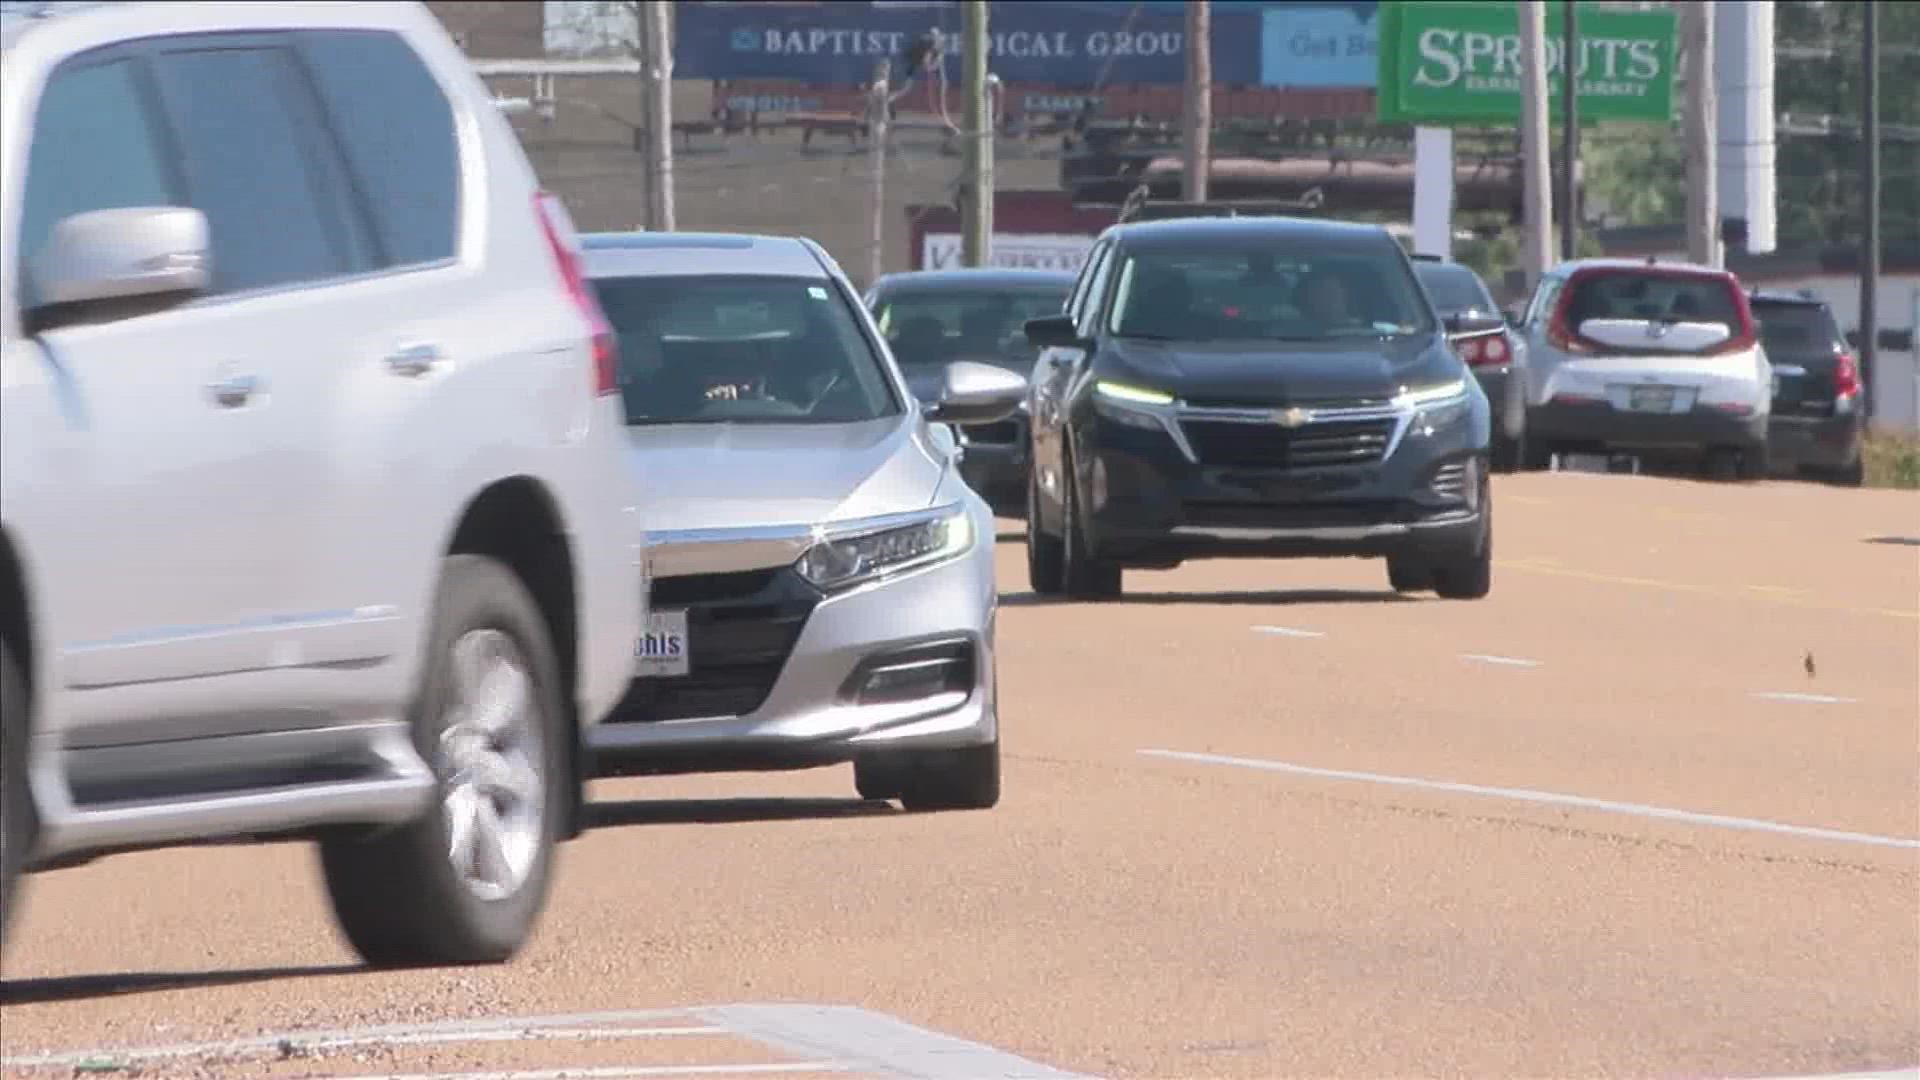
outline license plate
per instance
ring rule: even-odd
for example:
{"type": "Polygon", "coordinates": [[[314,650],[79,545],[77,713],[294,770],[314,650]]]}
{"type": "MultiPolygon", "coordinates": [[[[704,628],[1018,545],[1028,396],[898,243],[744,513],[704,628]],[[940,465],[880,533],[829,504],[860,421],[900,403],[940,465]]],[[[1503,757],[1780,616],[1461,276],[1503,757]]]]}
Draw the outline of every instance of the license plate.
{"type": "Polygon", "coordinates": [[[681,611],[651,611],[647,627],[636,646],[637,677],[668,677],[683,676],[689,673],[689,641],[687,612],[681,611]]]}
{"type": "Polygon", "coordinates": [[[1653,412],[1671,412],[1676,392],[1672,387],[1656,386],[1654,387],[1634,387],[1629,390],[1629,408],[1634,411],[1653,412]]]}

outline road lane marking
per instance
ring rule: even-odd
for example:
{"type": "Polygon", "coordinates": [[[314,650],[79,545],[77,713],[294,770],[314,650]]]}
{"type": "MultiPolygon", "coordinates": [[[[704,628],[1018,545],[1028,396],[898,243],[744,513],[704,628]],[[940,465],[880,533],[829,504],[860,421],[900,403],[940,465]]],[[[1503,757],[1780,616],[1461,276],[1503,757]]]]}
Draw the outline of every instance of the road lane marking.
{"type": "Polygon", "coordinates": [[[1250,628],[1255,632],[1271,635],[1300,638],[1322,638],[1326,636],[1324,632],[1273,625],[1255,625],[1250,628]]]}
{"type": "Polygon", "coordinates": [[[1745,1080],[1920,1080],[1920,1065],[1911,1068],[1882,1071],[1869,1071],[1834,1074],[1795,1076],[1749,1077],[1745,1080]]]}
{"type": "Polygon", "coordinates": [[[1834,704],[1857,703],[1858,699],[1853,698],[1804,693],[1772,691],[1757,691],[1751,695],[1758,699],[1821,704],[1834,704]]]}
{"type": "Polygon", "coordinates": [[[732,1036],[806,1060],[744,1065],[638,1065],[544,1070],[439,1074],[376,1074],[391,1080],[545,1080],[562,1077],[722,1076],[767,1073],[850,1072],[893,1080],[1092,1080],[1086,1077],[1032,1062],[992,1047],[910,1025],[894,1017],[856,1007],[785,1004],[736,1004],[675,1009],[627,1010],[527,1017],[501,1017],[293,1032],[231,1040],[133,1048],[97,1048],[0,1059],[0,1068],[66,1067],[107,1061],[121,1068],[145,1062],[188,1059],[287,1058],[350,1047],[567,1038],[644,1038],[674,1036],[732,1036]]]}
{"type": "Polygon", "coordinates": [[[1541,666],[1542,662],[1528,659],[1486,654],[1460,654],[1461,659],[1494,665],[1522,667],[1529,668],[1541,666]]]}
{"type": "Polygon", "coordinates": [[[1410,777],[1314,767],[1267,760],[1173,750],[1141,749],[1136,752],[1144,756],[1332,779],[1347,780],[1432,791],[1481,796],[1535,804],[1555,805],[1712,827],[1760,832],[1867,845],[1920,850],[1920,840],[1798,825],[1526,789],[1495,787],[1410,777]]]}
{"type": "Polygon", "coordinates": [[[1750,593],[1746,590],[1738,592],[1694,584],[1623,575],[1605,574],[1550,565],[1548,560],[1523,559],[1519,560],[1496,560],[1497,565],[1511,569],[1615,585],[1629,585],[1665,591],[1728,598],[1742,597],[1789,606],[1854,614],[1879,615],[1905,619],[1920,620],[1920,609],[1864,607],[1823,603],[1817,600],[1783,593],[1767,592],[1750,593]]]}
{"type": "Polygon", "coordinates": [[[719,1024],[744,1037],[795,1054],[849,1062],[865,1071],[906,1080],[1088,1080],[1092,1079],[1026,1060],[997,1049],[913,1026],[894,1017],[849,1006],[734,1005],[694,1010],[698,1018],[719,1024]]]}
{"type": "Polygon", "coordinates": [[[646,1076],[765,1076],[771,1072],[851,1072],[851,1067],[840,1061],[767,1061],[753,1065],[594,1065],[554,1068],[510,1068],[501,1072],[354,1072],[338,1075],[338,1080],[640,1080],[646,1076]]]}

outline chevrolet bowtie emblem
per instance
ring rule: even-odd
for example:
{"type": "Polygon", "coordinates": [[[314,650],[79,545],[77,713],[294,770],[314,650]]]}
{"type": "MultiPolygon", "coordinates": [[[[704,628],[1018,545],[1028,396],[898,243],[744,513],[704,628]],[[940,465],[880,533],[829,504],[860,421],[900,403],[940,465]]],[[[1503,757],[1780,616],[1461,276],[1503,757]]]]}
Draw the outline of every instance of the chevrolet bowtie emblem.
{"type": "Polygon", "coordinates": [[[1298,407],[1291,407],[1284,410],[1278,411],[1273,415],[1274,421],[1279,425],[1286,428],[1296,428],[1308,422],[1311,416],[1308,410],[1298,407]]]}

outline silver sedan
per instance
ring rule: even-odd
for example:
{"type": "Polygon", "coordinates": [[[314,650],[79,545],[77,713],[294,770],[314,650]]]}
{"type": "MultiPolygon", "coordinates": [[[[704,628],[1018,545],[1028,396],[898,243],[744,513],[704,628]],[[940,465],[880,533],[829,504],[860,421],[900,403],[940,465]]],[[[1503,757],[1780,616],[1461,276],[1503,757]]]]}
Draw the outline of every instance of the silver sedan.
{"type": "Polygon", "coordinates": [[[920,809],[987,808],[998,802],[1000,785],[994,653],[994,520],[986,503],[961,478],[950,424],[991,423],[1012,414],[1027,390],[1024,378],[1003,368],[962,362],[949,366],[936,401],[919,405],[843,272],[817,244],[800,239],[728,235],[630,233],[587,236],[587,270],[619,341],[619,380],[644,499],[652,617],[637,649],[640,670],[624,703],[588,737],[598,775],[788,769],[853,762],[859,794],[920,809]]]}

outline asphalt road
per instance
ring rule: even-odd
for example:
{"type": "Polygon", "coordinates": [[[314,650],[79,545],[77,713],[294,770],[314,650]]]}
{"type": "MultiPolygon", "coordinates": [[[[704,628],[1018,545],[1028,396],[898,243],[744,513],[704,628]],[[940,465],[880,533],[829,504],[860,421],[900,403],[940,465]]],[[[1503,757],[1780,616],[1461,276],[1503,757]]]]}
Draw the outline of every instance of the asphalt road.
{"type": "Polygon", "coordinates": [[[141,1065],[154,1075],[285,1076],[452,1072],[501,1077],[699,1075],[912,1075],[977,1080],[1030,1068],[1109,1077],[1779,1075],[1920,1065],[1920,501],[1911,493],[1840,491],[1799,484],[1715,485],[1635,477],[1542,475],[1497,480],[1496,589],[1479,604],[1393,597],[1379,562],[1209,563],[1129,576],[1123,603],[1041,604],[1026,593],[1017,522],[1003,523],[1001,649],[1006,797],[991,813],[917,816],[854,800],[849,769],[600,784],[600,827],[568,849],[543,931],[518,962],[496,969],[363,973],[333,936],[309,853],[299,846],[151,852],[33,878],[7,968],[0,1033],[10,1075],[68,1075],[81,1054],[86,1068],[141,1065]],[[171,1047],[166,1058],[134,1058],[114,1047],[171,1047]],[[273,1034],[329,1028],[330,1043],[273,1034]],[[267,1035],[254,1046],[181,1045],[267,1035]]]}

